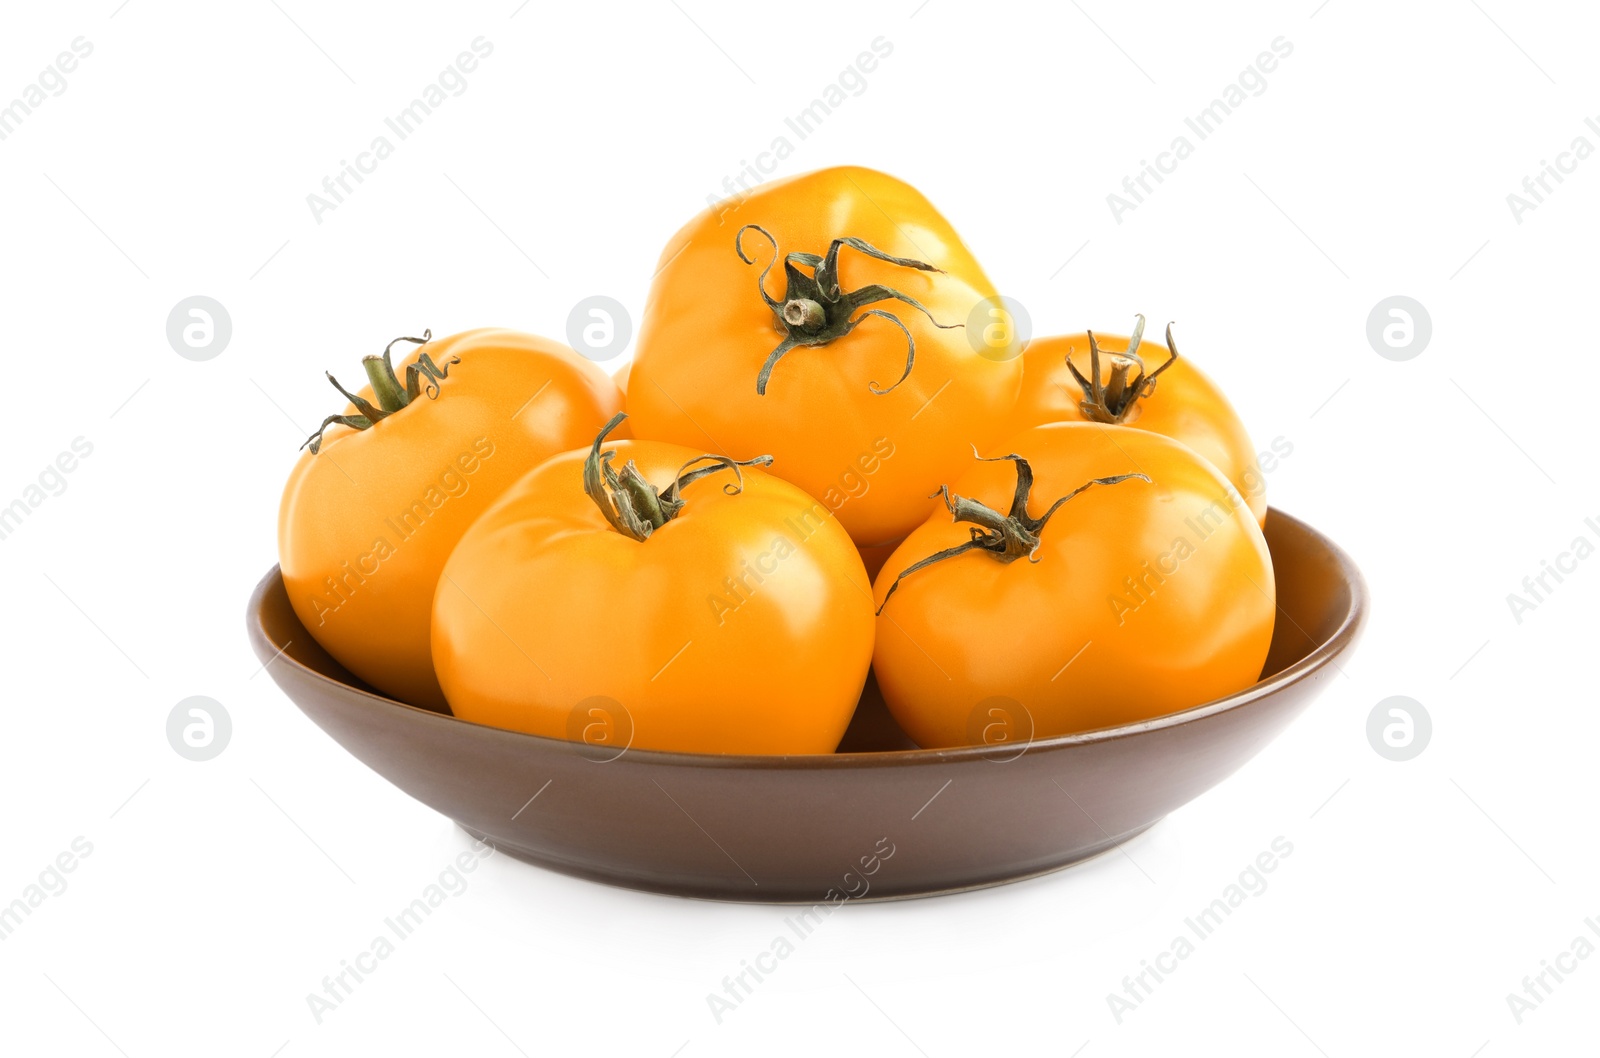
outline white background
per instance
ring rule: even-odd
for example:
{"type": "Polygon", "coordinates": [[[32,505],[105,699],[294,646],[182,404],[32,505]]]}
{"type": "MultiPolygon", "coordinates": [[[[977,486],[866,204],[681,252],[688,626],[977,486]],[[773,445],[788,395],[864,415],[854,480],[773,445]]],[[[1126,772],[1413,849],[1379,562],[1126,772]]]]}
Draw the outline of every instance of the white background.
{"type": "Polygon", "coordinates": [[[94,851],[0,947],[0,1048],[15,1054],[807,1054],[1567,1054],[1593,1051],[1600,957],[1587,960],[1518,1025],[1505,1000],[1600,916],[1593,656],[1600,560],[1586,561],[1518,624],[1505,598],[1600,517],[1592,449],[1598,160],[1585,161],[1519,223],[1506,199],[1600,116],[1595,14],[1579,5],[1348,0],[1214,4],[727,3],[344,5],[99,0],[96,4],[7,6],[0,38],[0,102],[11,99],[79,35],[94,51],[0,146],[0,301],[5,353],[0,501],[11,502],[80,435],[94,451],[0,548],[7,632],[0,903],[14,898],[79,835],[94,851]],[[1367,637],[1311,711],[1240,773],[1116,853],[1048,878],[957,897],[845,909],[719,1026],[704,998],[770,943],[788,909],[681,901],[586,884],[497,856],[319,1026],[305,1001],[471,841],[344,754],[261,675],[242,634],[248,590],[274,560],[278,493],[306,431],[334,405],[322,369],[344,370],[391,335],[502,324],[559,337],[575,301],[602,292],[638,311],[663,241],[780,134],[792,141],[778,174],[849,162],[887,169],[924,189],[1043,333],[1179,320],[1183,351],[1226,387],[1261,446],[1281,436],[1294,450],[1269,480],[1272,502],[1323,529],[1357,556],[1375,596],[1367,637]],[[1269,883],[1119,1025],[1106,1001],[1280,834],[1294,846],[1269,883]],[[480,35],[494,53],[345,203],[315,222],[305,199],[480,35]],[[1115,221],[1105,200],[1281,35],[1294,52],[1142,205],[1115,221]],[[232,343],[213,361],[182,360],[164,336],[171,307],[194,293],[219,299],[232,316],[232,343]],[[1413,696],[1432,715],[1433,740],[1416,760],[1395,764],[1368,745],[1367,714],[1389,695],[1413,696]],[[168,747],[166,715],[190,694],[219,699],[235,726],[222,756],[194,764],[168,747]],[[1387,361],[1367,343],[1368,312],[1395,293],[1427,306],[1433,338],[1415,360],[1387,361]],[[784,126],[881,35],[893,53],[803,142],[784,126]]]}

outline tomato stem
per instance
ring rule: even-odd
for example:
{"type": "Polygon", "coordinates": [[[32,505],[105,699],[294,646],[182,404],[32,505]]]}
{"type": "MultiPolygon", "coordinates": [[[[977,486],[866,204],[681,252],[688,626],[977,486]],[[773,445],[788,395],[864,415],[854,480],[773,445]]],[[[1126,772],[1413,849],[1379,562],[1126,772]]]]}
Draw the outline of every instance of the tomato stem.
{"type": "Polygon", "coordinates": [[[405,384],[403,388],[392,364],[391,352],[394,345],[403,342],[422,346],[431,340],[431,328],[420,338],[403,337],[392,340],[381,355],[364,356],[362,364],[379,404],[374,405],[359,395],[346,390],[330,372],[324,372],[331,384],[355,407],[357,414],[339,414],[328,416],[302,446],[315,454],[319,453],[325,431],[331,424],[340,424],[359,431],[371,428],[373,424],[403,409],[423,394],[432,399],[439,394],[439,382],[446,379],[449,367],[459,362],[459,357],[451,357],[441,369],[428,352],[421,352],[416,361],[406,367],[405,384]]]}
{"type": "Polygon", "coordinates": [[[776,238],[762,226],[751,224],[740,228],[735,239],[736,252],[746,265],[756,262],[742,247],[744,232],[754,229],[772,244],[773,254],[758,278],[758,290],[786,337],[770,352],[755,381],[757,393],[764,396],[773,370],[780,359],[796,346],[821,346],[848,335],[869,316],[878,316],[896,325],[907,339],[907,356],[901,378],[886,388],[873,381],[868,384],[872,392],[881,396],[893,390],[910,375],[915,359],[915,339],[898,315],[879,309],[866,309],[856,316],[856,311],[876,302],[897,300],[922,312],[937,327],[948,330],[965,324],[940,324],[929,309],[917,300],[892,287],[874,284],[843,292],[838,277],[839,250],[847,246],[870,257],[902,267],[942,274],[942,270],[927,262],[892,256],[855,237],[843,237],[833,240],[824,256],[798,251],[782,255],[776,238]],[[786,274],[786,294],[782,301],[772,297],[766,289],[766,278],[781,256],[786,274]]]}
{"type": "Polygon", "coordinates": [[[1083,391],[1084,399],[1078,404],[1085,417],[1091,421],[1115,425],[1123,423],[1140,398],[1150,396],[1155,390],[1158,377],[1179,359],[1169,322],[1166,329],[1168,359],[1152,372],[1146,374],[1144,360],[1137,355],[1145,324],[1144,315],[1136,315],[1136,324],[1125,351],[1105,353],[1112,360],[1109,378],[1103,384],[1100,363],[1102,352],[1093,331],[1087,332],[1091,360],[1089,377],[1085,377],[1068,356],[1065,363],[1083,391]]]}
{"type": "Polygon", "coordinates": [[[686,504],[681,492],[686,486],[710,474],[726,469],[732,471],[736,480],[723,486],[728,495],[737,495],[743,488],[742,467],[769,466],[773,460],[769,454],[742,461],[709,454],[697,456],[683,464],[675,474],[672,483],[664,490],[658,490],[645,479],[631,459],[618,471],[611,466],[616,449],[600,450],[606,438],[628,415],[620,411],[600,429],[583,466],[583,488],[615,530],[640,542],[681,513],[686,504]],[[708,460],[709,466],[695,466],[708,460]]]}
{"type": "Polygon", "coordinates": [[[387,413],[392,413],[406,406],[407,401],[405,391],[401,385],[391,364],[381,356],[364,356],[362,363],[381,408],[387,413]]]}
{"type": "Polygon", "coordinates": [[[782,312],[783,321],[792,328],[797,329],[809,334],[817,332],[826,322],[826,312],[818,302],[803,298],[796,298],[785,303],[782,312]]]}
{"type": "Polygon", "coordinates": [[[1027,508],[1034,481],[1033,471],[1027,459],[1015,453],[982,461],[1011,461],[1015,464],[1017,479],[1009,513],[1003,514],[974,499],[953,494],[945,484],[934,495],[942,498],[954,521],[974,524],[969,541],[940,551],[912,564],[898,574],[877,610],[880,614],[905,577],[923,568],[974,550],[982,551],[998,562],[1008,564],[1022,557],[1036,563],[1043,529],[1056,511],[1073,498],[1096,485],[1112,485],[1132,479],[1151,481],[1141,472],[1092,479],[1056,501],[1039,517],[1029,516],[1027,508]]]}
{"type": "Polygon", "coordinates": [[[634,463],[630,459],[618,474],[620,486],[627,494],[631,502],[631,507],[648,523],[650,530],[662,527],[668,519],[661,505],[659,494],[643,477],[634,463]]]}

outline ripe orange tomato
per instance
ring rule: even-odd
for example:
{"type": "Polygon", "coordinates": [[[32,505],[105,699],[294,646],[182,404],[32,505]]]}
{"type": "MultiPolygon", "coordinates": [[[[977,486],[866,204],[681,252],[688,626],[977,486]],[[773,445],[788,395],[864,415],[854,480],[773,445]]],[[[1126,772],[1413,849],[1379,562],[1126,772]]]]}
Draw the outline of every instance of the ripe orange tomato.
{"type": "Polygon", "coordinates": [[[1179,359],[1168,325],[1166,346],[1141,341],[1144,321],[1140,316],[1133,337],[1085,333],[1034,339],[1025,351],[1022,391],[1007,421],[1009,433],[1051,422],[1098,422],[1122,425],[1174,437],[1210,461],[1246,498],[1258,525],[1264,524],[1267,512],[1265,481],[1247,430],[1220,389],[1187,359],[1179,359]],[[1094,385],[1097,374],[1101,385],[1097,392],[1094,385]]]}
{"type": "Polygon", "coordinates": [[[795,486],[747,464],[656,441],[623,441],[602,452],[603,432],[590,449],[557,455],[520,480],[466,533],[445,567],[434,604],[432,651],[441,684],[456,717],[488,725],[607,746],[710,753],[831,753],[855,710],[872,657],[873,619],[869,581],[849,537],[822,505],[795,486]]]}
{"type": "Polygon", "coordinates": [[[1162,435],[1120,427],[1058,423],[1025,431],[995,451],[1015,454],[979,462],[944,496],[950,509],[937,511],[888,559],[874,586],[880,610],[873,667],[889,709],[916,743],[928,748],[983,744],[992,721],[1003,717],[1012,735],[1054,736],[1156,717],[1239,691],[1258,679],[1272,635],[1276,603],[1271,561],[1263,535],[1235,489],[1191,449],[1162,435]]]}
{"type": "Polygon", "coordinates": [[[482,328],[424,344],[395,371],[388,351],[363,363],[386,397],[366,386],[342,416],[333,416],[313,438],[284,486],[279,523],[280,567],[290,601],[309,633],[340,663],[371,686],[406,703],[437,709],[445,705],[429,656],[429,621],[434,590],[447,556],[470,524],[521,474],[556,452],[580,446],[620,407],[621,397],[613,382],[595,366],[554,341],[506,330],[482,328]],[[400,376],[411,380],[411,393],[399,384],[400,376]]]}
{"type": "Polygon", "coordinates": [[[1003,416],[1014,405],[1021,374],[1016,336],[989,333],[975,346],[963,326],[976,309],[995,298],[995,289],[951,226],[916,189],[883,173],[847,166],[764,184],[733,205],[712,207],[698,215],[667,244],[649,297],[628,384],[627,407],[637,434],[723,454],[760,451],[775,455],[774,472],[822,500],[861,546],[881,545],[907,533],[929,510],[928,494],[962,467],[973,449],[999,439],[1003,416]]]}

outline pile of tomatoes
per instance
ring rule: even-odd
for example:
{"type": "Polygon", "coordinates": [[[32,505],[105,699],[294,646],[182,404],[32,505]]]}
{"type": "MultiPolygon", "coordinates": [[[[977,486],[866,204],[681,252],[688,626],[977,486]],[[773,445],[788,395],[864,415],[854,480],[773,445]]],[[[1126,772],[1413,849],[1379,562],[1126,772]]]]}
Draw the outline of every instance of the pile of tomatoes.
{"type": "Polygon", "coordinates": [[[354,675],[392,698],[475,722],[553,737],[589,739],[589,717],[625,718],[627,743],[638,748],[711,753],[833,753],[872,675],[897,722],[922,747],[980,743],[998,702],[1039,738],[1156,717],[1244,689],[1259,677],[1273,632],[1275,600],[1261,472],[1247,434],[1222,394],[1175,348],[1142,338],[1080,334],[1019,342],[1008,327],[982,326],[1000,303],[989,279],[948,222],[912,186],[873,170],[837,167],[772,183],[693,219],[664,248],[630,364],[614,379],[560,343],[501,329],[399,339],[363,362],[369,382],[323,424],[288,479],[279,520],[281,571],[290,601],[314,639],[354,675]]]}

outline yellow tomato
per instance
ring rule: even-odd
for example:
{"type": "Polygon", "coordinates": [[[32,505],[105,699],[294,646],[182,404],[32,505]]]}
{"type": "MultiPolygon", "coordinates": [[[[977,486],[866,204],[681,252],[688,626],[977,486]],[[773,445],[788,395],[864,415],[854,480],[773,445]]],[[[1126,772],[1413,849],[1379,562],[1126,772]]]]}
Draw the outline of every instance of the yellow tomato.
{"type": "Polygon", "coordinates": [[[1258,679],[1270,645],[1276,606],[1271,560],[1263,534],[1235,489],[1189,448],[1157,433],[1097,424],[1053,424],[1023,432],[995,451],[1008,456],[978,463],[946,495],[949,510],[941,509],[910,535],[884,566],[874,585],[880,611],[874,660],[876,679],[895,718],[919,745],[929,748],[981,744],[994,717],[1006,717],[1012,735],[1045,737],[1101,728],[1172,713],[1244,689],[1258,679]]]}
{"type": "Polygon", "coordinates": [[[583,445],[620,405],[620,392],[596,366],[556,342],[507,330],[482,329],[427,343],[394,371],[368,357],[369,374],[375,371],[395,404],[401,399],[390,386],[403,374],[419,379],[418,391],[396,410],[387,413],[371,385],[354,394],[368,407],[353,403],[314,438],[292,472],[283,492],[279,524],[280,569],[292,606],[314,639],[348,670],[377,689],[407,703],[437,709],[445,705],[429,656],[429,625],[433,593],[447,557],[469,525],[514,481],[551,454],[583,445]],[[419,371],[424,354],[439,371],[419,371]]]}
{"type": "MultiPolygon", "coordinates": [[[[1206,458],[1244,495],[1258,524],[1264,524],[1267,512],[1265,480],[1247,431],[1222,391],[1187,358],[1178,358],[1175,349],[1145,341],[1135,342],[1134,356],[1129,356],[1130,336],[1093,334],[1100,356],[1094,356],[1089,333],[1034,339],[1025,350],[1022,391],[1007,421],[1007,434],[1051,422],[1097,422],[1118,424],[1175,438],[1206,458]]],[[[1135,333],[1142,335],[1142,316],[1135,333]]]]}
{"type": "Polygon", "coordinates": [[[735,203],[706,209],[668,242],[653,282],[627,387],[627,406],[637,434],[727,455],[760,450],[776,457],[773,471],[825,502],[860,546],[880,545],[904,535],[926,515],[929,493],[961,467],[973,448],[999,439],[1004,415],[1014,405],[1020,374],[1016,336],[970,335],[964,324],[991,305],[996,290],[950,224],[916,189],[879,171],[845,166],[763,184],[735,203]]]}
{"type": "Polygon", "coordinates": [[[873,620],[869,581],[847,533],[816,499],[769,473],[720,459],[690,470],[707,459],[691,449],[653,441],[623,441],[601,453],[602,434],[590,449],[557,455],[521,479],[467,532],[444,568],[434,605],[432,651],[441,684],[456,717],[498,727],[585,742],[598,751],[634,748],[710,753],[812,754],[833,752],[854,713],[872,657],[873,620]]]}

